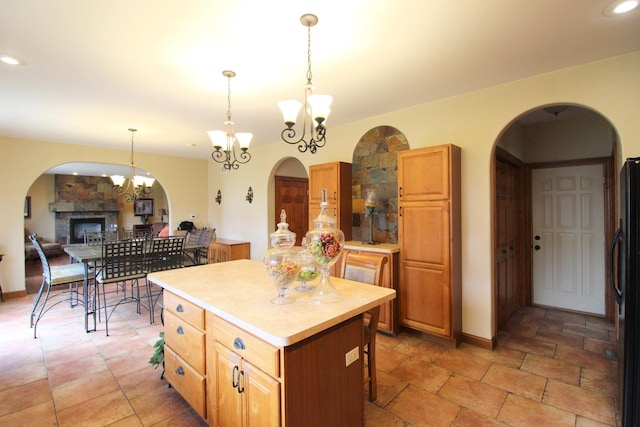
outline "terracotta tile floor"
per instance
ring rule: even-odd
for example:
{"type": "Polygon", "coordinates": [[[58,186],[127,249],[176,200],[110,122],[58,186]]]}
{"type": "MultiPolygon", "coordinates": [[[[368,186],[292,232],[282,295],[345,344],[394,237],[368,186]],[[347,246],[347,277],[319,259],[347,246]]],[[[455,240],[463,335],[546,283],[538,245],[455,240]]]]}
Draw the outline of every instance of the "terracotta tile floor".
{"type": "MultiPolygon", "coordinates": [[[[523,308],[518,311],[499,334],[499,345],[493,352],[464,343],[455,350],[430,343],[414,333],[404,332],[395,337],[378,335],[378,399],[375,403],[365,402],[366,426],[576,426],[615,426],[615,363],[603,357],[604,349],[613,349],[613,324],[598,318],[540,308],[523,308]]],[[[84,333],[81,309],[61,304],[48,313],[38,326],[38,339],[33,339],[28,320],[33,295],[0,303],[0,426],[61,426],[98,425],[139,426],[143,425],[198,426],[205,424],[179,395],[160,378],[160,372],[147,363],[161,327],[160,321],[150,326],[147,312],[137,315],[132,303],[119,307],[109,322],[110,337],[105,337],[103,324],[98,324],[98,332],[84,333]]]]}

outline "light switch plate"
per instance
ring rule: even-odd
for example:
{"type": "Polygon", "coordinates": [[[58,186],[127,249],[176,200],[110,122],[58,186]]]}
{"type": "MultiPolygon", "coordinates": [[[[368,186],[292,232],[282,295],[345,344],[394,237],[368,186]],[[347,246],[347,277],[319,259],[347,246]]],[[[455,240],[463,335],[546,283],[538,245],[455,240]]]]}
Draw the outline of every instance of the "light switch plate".
{"type": "Polygon", "coordinates": [[[345,354],[345,359],[346,365],[347,367],[357,360],[359,359],[359,353],[360,355],[359,347],[356,347],[351,350],[345,354]]]}

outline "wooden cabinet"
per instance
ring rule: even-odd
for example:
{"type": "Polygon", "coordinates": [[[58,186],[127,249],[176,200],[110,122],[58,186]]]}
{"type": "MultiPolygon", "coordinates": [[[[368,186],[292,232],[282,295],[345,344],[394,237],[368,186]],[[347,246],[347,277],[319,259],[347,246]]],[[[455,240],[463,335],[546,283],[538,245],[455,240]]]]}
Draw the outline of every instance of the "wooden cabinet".
{"type": "Polygon", "coordinates": [[[216,422],[212,425],[227,426],[280,426],[281,383],[270,375],[279,376],[279,349],[262,341],[221,319],[211,316],[213,328],[212,337],[209,348],[213,349],[209,381],[212,404],[215,409],[212,417],[216,422]],[[268,375],[263,369],[270,371],[268,375]],[[260,365],[261,369],[254,365],[260,365]]]}
{"type": "Polygon", "coordinates": [[[250,258],[250,242],[232,240],[228,239],[218,238],[211,241],[209,248],[209,262],[213,263],[250,258]]]}
{"type": "Polygon", "coordinates": [[[364,370],[362,348],[362,315],[356,316],[293,345],[281,347],[274,346],[207,311],[206,320],[209,329],[206,335],[207,345],[206,376],[209,422],[210,426],[297,426],[320,427],[331,425],[363,426],[364,410],[363,388],[364,370]],[[355,356],[353,361],[345,362],[346,353],[355,356]]]}
{"type": "MultiPolygon", "coordinates": [[[[344,248],[349,251],[373,253],[387,259],[383,269],[382,287],[398,290],[399,276],[399,245],[384,243],[377,245],[365,245],[357,241],[346,241],[344,248]]],[[[395,335],[398,331],[398,298],[381,305],[380,316],[378,326],[378,331],[384,332],[395,335]]],[[[343,255],[338,263],[339,265],[343,262],[345,257],[343,255]]],[[[338,266],[339,272],[342,266],[338,266]]]]}
{"type": "Polygon", "coordinates": [[[460,178],[460,148],[452,145],[437,146],[398,152],[399,214],[400,273],[399,293],[400,297],[400,323],[404,326],[425,332],[455,345],[460,342],[462,323],[461,287],[460,178]]]}
{"type": "Polygon", "coordinates": [[[165,320],[165,374],[168,381],[196,411],[205,420],[207,416],[206,404],[205,377],[205,323],[204,310],[176,295],[170,292],[164,292],[165,320]]]}
{"type": "Polygon", "coordinates": [[[328,163],[309,166],[309,225],[310,229],[314,228],[313,220],[320,214],[320,206],[323,188],[327,190],[327,200],[329,203],[329,214],[335,217],[337,221],[336,226],[342,230],[345,235],[345,240],[350,240],[352,235],[352,195],[351,191],[352,179],[351,164],[342,162],[332,162],[328,163]]]}
{"type": "Polygon", "coordinates": [[[272,283],[265,275],[262,261],[237,260],[224,263],[204,265],[194,269],[176,269],[150,273],[149,281],[164,288],[165,324],[165,362],[169,381],[185,399],[212,426],[251,426],[310,427],[343,426],[363,427],[364,423],[363,313],[394,298],[394,290],[334,278],[336,284],[350,297],[338,304],[328,304],[321,309],[313,310],[302,300],[283,308],[269,303],[275,292],[272,283]]]}

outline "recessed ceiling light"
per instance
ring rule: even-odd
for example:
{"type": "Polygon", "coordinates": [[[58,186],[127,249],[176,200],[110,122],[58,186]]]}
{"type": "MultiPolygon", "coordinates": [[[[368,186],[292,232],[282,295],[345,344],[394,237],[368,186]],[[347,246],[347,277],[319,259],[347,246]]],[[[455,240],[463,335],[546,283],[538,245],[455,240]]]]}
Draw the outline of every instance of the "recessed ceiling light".
{"type": "Polygon", "coordinates": [[[606,7],[604,11],[604,15],[609,17],[618,16],[625,13],[629,12],[635,9],[639,5],[639,0],[616,0],[611,3],[606,7]]]}
{"type": "Polygon", "coordinates": [[[12,55],[4,53],[0,53],[0,61],[6,64],[11,65],[19,65],[23,63],[20,59],[12,55]]]}

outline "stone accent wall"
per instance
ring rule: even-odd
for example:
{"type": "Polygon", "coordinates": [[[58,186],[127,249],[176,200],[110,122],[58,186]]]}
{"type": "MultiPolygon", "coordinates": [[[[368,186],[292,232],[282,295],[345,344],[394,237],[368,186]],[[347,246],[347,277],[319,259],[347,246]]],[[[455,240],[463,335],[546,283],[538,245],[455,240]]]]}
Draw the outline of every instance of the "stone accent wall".
{"type": "Polygon", "coordinates": [[[62,175],[55,175],[55,203],[51,206],[56,213],[55,228],[55,238],[58,243],[65,244],[69,243],[69,218],[82,218],[105,217],[105,230],[117,228],[119,211],[118,199],[113,195],[112,190],[113,185],[109,177],[62,175]]]}
{"type": "Polygon", "coordinates": [[[364,134],[354,149],[352,164],[352,211],[353,215],[352,240],[369,241],[369,219],[365,217],[365,210],[364,203],[368,189],[375,189],[378,205],[375,209],[373,219],[373,239],[383,243],[398,243],[398,191],[397,152],[410,148],[405,136],[395,128],[387,126],[380,126],[370,130],[364,134]]]}

